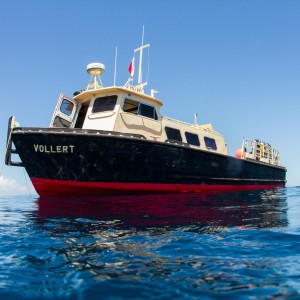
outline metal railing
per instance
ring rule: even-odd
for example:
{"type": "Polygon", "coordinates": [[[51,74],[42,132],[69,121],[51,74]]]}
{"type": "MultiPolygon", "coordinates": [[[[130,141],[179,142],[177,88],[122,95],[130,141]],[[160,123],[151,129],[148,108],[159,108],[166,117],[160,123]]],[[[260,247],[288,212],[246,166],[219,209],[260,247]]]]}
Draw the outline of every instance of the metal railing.
{"type": "Polygon", "coordinates": [[[250,139],[244,138],[243,140],[242,149],[244,154],[244,158],[253,159],[259,161],[260,161],[274,165],[280,166],[280,156],[279,151],[271,147],[271,145],[257,139],[250,139]]]}

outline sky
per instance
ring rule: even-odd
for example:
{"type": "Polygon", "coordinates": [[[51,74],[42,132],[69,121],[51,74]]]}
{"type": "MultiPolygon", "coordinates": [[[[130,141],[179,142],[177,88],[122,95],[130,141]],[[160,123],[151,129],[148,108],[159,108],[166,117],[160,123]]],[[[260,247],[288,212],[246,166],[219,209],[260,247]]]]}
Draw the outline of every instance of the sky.
{"type": "Polygon", "coordinates": [[[85,67],[92,62],[101,62],[107,68],[101,79],[105,87],[113,85],[116,46],[118,50],[116,85],[124,85],[128,78],[128,67],[133,55],[133,50],[141,45],[143,25],[145,29],[144,42],[151,45],[149,52],[145,51],[149,65],[144,63],[145,76],[149,71],[147,93],[152,88],[160,92],[155,96],[163,101],[162,115],[193,123],[194,113],[198,114],[198,124],[212,123],[214,129],[224,136],[230,155],[234,155],[236,150],[241,147],[243,137],[261,139],[280,151],[281,162],[287,169],[287,187],[300,185],[299,169],[300,165],[299,141],[300,117],[300,1],[296,0],[164,0],[139,1],[95,0],[8,1],[2,0],[0,4],[0,75],[1,83],[0,136],[0,195],[35,193],[24,168],[10,167],[3,164],[6,147],[7,125],[10,116],[14,115],[21,126],[48,127],[60,92],[72,96],[74,91],[86,88],[89,80],[85,67]]]}

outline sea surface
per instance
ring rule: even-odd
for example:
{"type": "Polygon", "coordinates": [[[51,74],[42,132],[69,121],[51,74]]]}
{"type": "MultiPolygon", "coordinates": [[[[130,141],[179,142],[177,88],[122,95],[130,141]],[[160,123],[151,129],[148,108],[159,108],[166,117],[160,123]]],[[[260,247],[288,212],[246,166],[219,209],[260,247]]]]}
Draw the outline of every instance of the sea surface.
{"type": "Polygon", "coordinates": [[[0,299],[269,299],[300,299],[300,187],[291,187],[282,189],[220,193],[190,194],[166,194],[80,198],[42,198],[30,196],[0,197],[0,299]]]}

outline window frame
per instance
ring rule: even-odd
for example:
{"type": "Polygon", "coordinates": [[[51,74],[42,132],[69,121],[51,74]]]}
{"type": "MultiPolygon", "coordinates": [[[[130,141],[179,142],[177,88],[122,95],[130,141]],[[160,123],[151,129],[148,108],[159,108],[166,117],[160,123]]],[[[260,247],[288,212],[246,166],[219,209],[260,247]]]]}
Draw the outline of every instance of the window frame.
{"type": "Polygon", "coordinates": [[[128,98],[125,98],[124,101],[122,109],[125,112],[138,115],[144,117],[155,120],[158,120],[157,112],[156,111],[156,107],[152,105],[144,103],[140,101],[128,98]],[[142,114],[141,114],[143,105],[145,107],[152,108],[153,110],[153,115],[152,117],[148,115],[142,114]],[[126,101],[132,102],[132,105],[137,104],[137,107],[133,106],[132,111],[128,110],[124,110],[124,107],[126,103],[126,101]],[[135,112],[132,112],[133,111],[135,112]]]}
{"type": "Polygon", "coordinates": [[[156,111],[154,106],[150,105],[140,102],[139,104],[138,111],[138,115],[139,115],[150,118],[156,120],[155,118],[156,114],[156,111]],[[152,113],[153,113],[152,117],[151,117],[147,115],[139,113],[142,111],[142,107],[152,108],[150,109],[152,109],[152,113]]]}
{"type": "MultiPolygon", "coordinates": [[[[98,97],[93,101],[92,112],[94,114],[98,113],[109,112],[114,111],[115,108],[118,100],[118,95],[109,95],[105,96],[98,97]],[[95,104],[96,102],[100,102],[101,104],[101,101],[106,101],[106,107],[112,108],[112,109],[107,109],[103,110],[95,111],[95,104]],[[107,105],[107,103],[112,102],[114,101],[113,109],[112,107],[112,104],[109,104],[110,106],[107,105]],[[106,100],[103,99],[106,98],[106,100]]],[[[99,109],[102,106],[98,106],[99,109]]],[[[97,109],[97,106],[96,107],[97,109]]]]}
{"type": "Polygon", "coordinates": [[[177,141],[182,142],[182,137],[181,133],[179,129],[167,126],[164,127],[167,138],[167,139],[177,141]],[[173,135],[176,131],[176,134],[175,135],[179,133],[179,135],[180,139],[176,138],[173,137],[175,136],[169,136],[170,134],[173,135]],[[174,131],[173,132],[173,133],[170,132],[174,131]]]}
{"type": "Polygon", "coordinates": [[[59,110],[60,112],[61,113],[69,117],[72,115],[74,107],[75,107],[75,104],[71,101],[65,98],[63,98],[63,100],[61,102],[59,110]],[[72,105],[71,110],[69,109],[68,108],[69,105],[72,105]]]}
{"type": "Polygon", "coordinates": [[[216,141],[215,139],[210,137],[204,136],[204,140],[206,148],[210,150],[217,150],[217,146],[216,141]]]}
{"type": "Polygon", "coordinates": [[[199,136],[196,134],[191,132],[185,131],[185,137],[188,144],[195,146],[200,147],[201,143],[200,142],[199,136]],[[196,138],[196,143],[194,143],[194,142],[196,138]],[[190,135],[189,139],[188,136],[188,135],[190,135]]]}

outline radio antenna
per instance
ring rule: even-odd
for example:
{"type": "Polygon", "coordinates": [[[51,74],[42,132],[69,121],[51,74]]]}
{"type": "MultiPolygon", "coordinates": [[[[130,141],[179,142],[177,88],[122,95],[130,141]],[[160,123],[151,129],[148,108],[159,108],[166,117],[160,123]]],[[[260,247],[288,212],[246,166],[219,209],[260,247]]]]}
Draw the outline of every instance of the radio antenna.
{"type": "Polygon", "coordinates": [[[116,47],[115,56],[115,60],[114,75],[114,86],[116,86],[116,77],[117,63],[117,45],[116,47]]]}

